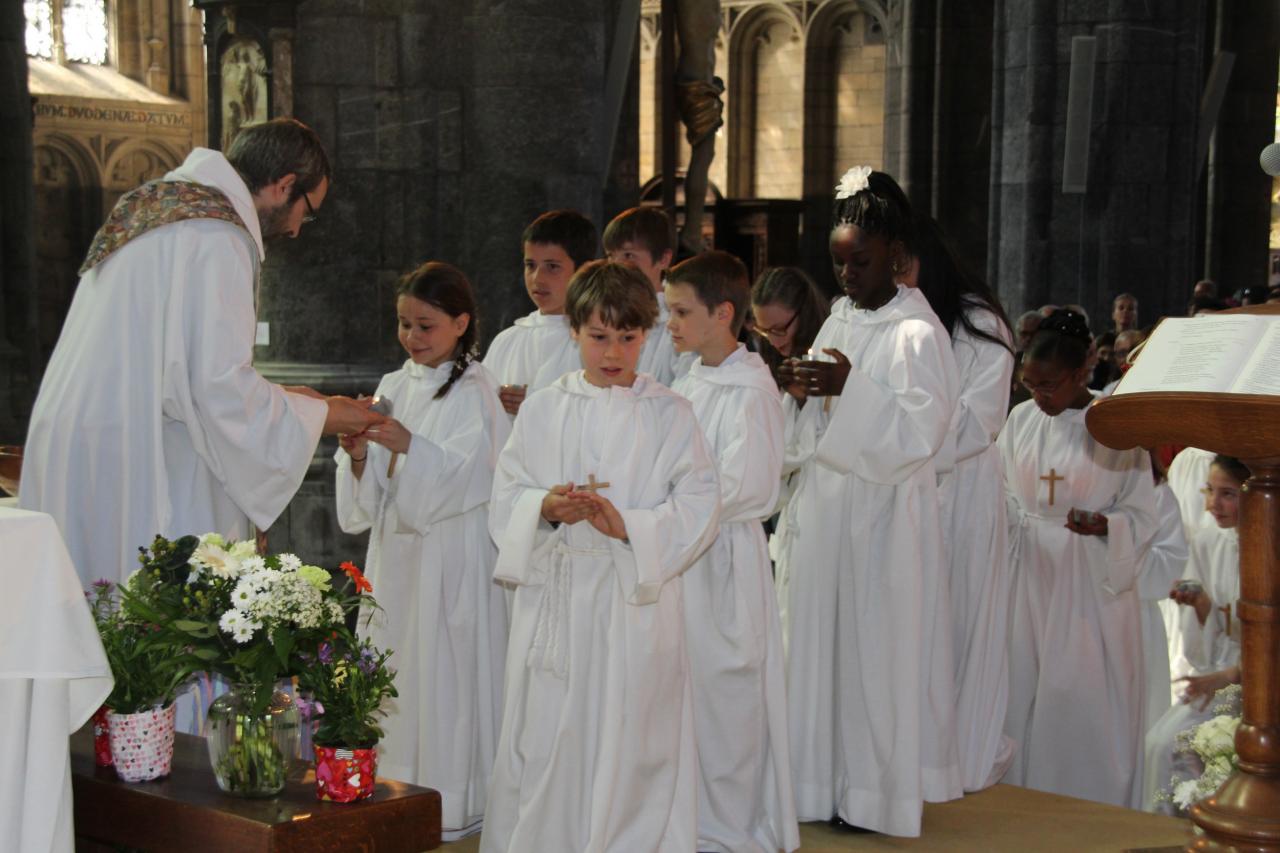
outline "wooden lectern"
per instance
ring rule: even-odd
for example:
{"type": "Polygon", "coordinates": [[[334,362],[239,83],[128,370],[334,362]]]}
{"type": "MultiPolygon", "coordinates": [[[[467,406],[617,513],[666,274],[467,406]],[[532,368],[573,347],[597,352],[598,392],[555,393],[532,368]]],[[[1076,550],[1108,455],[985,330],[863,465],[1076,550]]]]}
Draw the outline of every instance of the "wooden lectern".
{"type": "MultiPolygon", "coordinates": [[[[1238,457],[1253,473],[1244,490],[1239,531],[1241,583],[1237,614],[1241,624],[1242,720],[1235,739],[1240,765],[1216,793],[1191,809],[1191,820],[1202,830],[1186,849],[1192,851],[1248,850],[1258,853],[1280,853],[1280,583],[1280,396],[1207,393],[1135,393],[1095,400],[1086,414],[1086,426],[1097,441],[1116,450],[1178,443],[1238,457]]],[[[1236,309],[1235,313],[1280,314],[1280,304],[1236,309]]]]}

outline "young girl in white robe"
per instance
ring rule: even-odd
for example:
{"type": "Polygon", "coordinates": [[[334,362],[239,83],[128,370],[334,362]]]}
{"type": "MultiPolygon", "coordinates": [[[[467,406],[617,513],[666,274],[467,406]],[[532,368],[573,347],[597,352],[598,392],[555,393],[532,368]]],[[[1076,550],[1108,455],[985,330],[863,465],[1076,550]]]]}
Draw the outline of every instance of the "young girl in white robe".
{"type": "Polygon", "coordinates": [[[920,291],[894,284],[894,266],[902,267],[911,219],[909,204],[891,177],[862,166],[847,173],[838,191],[830,244],[836,276],[847,296],[836,302],[813,347],[835,362],[787,361],[782,383],[803,382],[808,398],[800,418],[817,436],[815,455],[802,466],[786,518],[792,530],[779,554],[776,582],[788,611],[787,675],[794,787],[799,820],[821,819],[900,836],[919,836],[923,802],[955,798],[962,793],[954,730],[955,691],[945,557],[942,550],[935,458],[951,422],[957,388],[956,367],[946,333],[920,291]]]}
{"type": "Polygon", "coordinates": [[[1005,730],[1019,747],[1005,782],[1126,807],[1140,795],[1142,750],[1144,671],[1137,581],[1144,550],[1156,527],[1152,474],[1145,450],[1110,450],[1094,440],[1085,426],[1085,409],[1094,397],[1088,389],[1090,334],[1081,315],[1060,309],[1044,320],[1028,348],[1022,378],[1033,399],[1015,407],[997,441],[1004,463],[1009,516],[1012,589],[1010,640],[1010,694],[1005,730]]]}
{"type": "Polygon", "coordinates": [[[380,754],[379,775],[436,789],[442,794],[442,828],[449,839],[476,831],[482,819],[500,721],[507,624],[504,597],[491,578],[497,552],[488,534],[488,506],[494,467],[510,428],[489,374],[474,358],[477,312],[470,286],[460,270],[431,261],[408,275],[399,284],[397,302],[399,339],[409,356],[402,368],[383,377],[376,393],[391,401],[393,419],[375,429],[341,439],[336,484],[339,525],[348,533],[371,531],[366,571],[382,609],[363,615],[359,626],[379,647],[393,649],[399,697],[389,702],[380,754]]]}
{"type": "Polygon", "coordinates": [[[761,358],[738,341],[751,290],[745,264],[725,251],[710,251],[694,256],[671,269],[665,289],[671,314],[668,327],[677,352],[696,354],[688,373],[675,381],[671,388],[689,399],[716,459],[721,488],[721,524],[716,540],[684,577],[688,644],[694,694],[694,713],[699,765],[697,850],[724,853],[776,853],[800,846],[791,783],[782,641],[763,521],[772,511],[779,491],[784,439],[783,416],[774,380],[761,358]]]}
{"type": "MultiPolygon", "coordinates": [[[[773,267],[763,270],[751,290],[751,308],[758,353],[775,379],[782,402],[784,419],[784,452],[782,470],[782,483],[769,538],[769,556],[776,563],[786,538],[794,533],[794,528],[787,525],[787,506],[794,492],[800,468],[816,451],[816,434],[810,421],[802,425],[800,416],[806,397],[805,385],[795,382],[783,383],[779,375],[781,365],[788,358],[801,357],[808,353],[830,310],[830,300],[818,288],[810,276],[798,267],[773,267]]],[[[783,608],[788,600],[787,590],[778,587],[777,594],[785,647],[787,613],[783,608]]]]}
{"type": "Polygon", "coordinates": [[[515,586],[505,685],[506,704],[481,845],[482,853],[548,851],[689,853],[697,848],[697,771],[690,676],[685,641],[683,573],[716,536],[720,494],[714,463],[688,401],[635,369],[657,310],[654,289],[631,265],[593,261],[578,271],[569,287],[566,307],[585,367],[526,398],[495,475],[491,529],[501,551],[494,576],[515,586]]]}
{"type": "Polygon", "coordinates": [[[1174,684],[1181,687],[1179,699],[1146,734],[1146,809],[1172,812],[1172,806],[1155,800],[1159,791],[1171,787],[1173,772],[1178,769],[1175,754],[1175,735],[1211,718],[1215,691],[1240,681],[1240,627],[1235,610],[1240,591],[1238,523],[1240,492],[1250,473],[1247,467],[1232,457],[1217,455],[1212,460],[1204,489],[1206,509],[1215,525],[1203,528],[1194,536],[1184,578],[1173,585],[1168,597],[1179,607],[1176,626],[1190,671],[1174,684]]]}
{"type": "Polygon", "coordinates": [[[931,217],[921,217],[916,224],[913,285],[921,289],[949,335],[959,374],[959,396],[945,448],[938,458],[942,529],[948,562],[956,687],[956,730],[965,791],[986,789],[1003,776],[1013,756],[1013,742],[1002,733],[1008,697],[1007,639],[1009,599],[1007,528],[1002,465],[995,441],[1007,414],[1014,360],[1010,325],[1001,304],[983,281],[965,271],[948,248],[938,226],[931,217]]]}

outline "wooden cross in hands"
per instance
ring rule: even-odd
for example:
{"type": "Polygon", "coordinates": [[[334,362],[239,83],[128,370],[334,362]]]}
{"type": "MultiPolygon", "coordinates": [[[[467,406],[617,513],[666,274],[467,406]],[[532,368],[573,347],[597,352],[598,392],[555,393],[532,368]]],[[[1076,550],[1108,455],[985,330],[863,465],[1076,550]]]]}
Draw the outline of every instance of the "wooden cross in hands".
{"type": "Polygon", "coordinates": [[[588,474],[588,485],[581,485],[576,488],[576,491],[585,492],[591,492],[597,495],[599,490],[609,488],[611,484],[608,482],[597,482],[594,474],[588,474]]]}

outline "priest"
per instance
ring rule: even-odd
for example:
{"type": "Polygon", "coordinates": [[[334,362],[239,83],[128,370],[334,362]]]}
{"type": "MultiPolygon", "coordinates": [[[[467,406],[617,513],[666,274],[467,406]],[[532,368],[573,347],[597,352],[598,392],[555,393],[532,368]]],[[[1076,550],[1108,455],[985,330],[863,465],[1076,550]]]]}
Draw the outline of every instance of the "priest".
{"type": "Polygon", "coordinates": [[[21,481],[20,506],[54,516],[85,587],[98,578],[122,581],[136,568],[137,549],[158,534],[169,536],[215,531],[239,540],[271,525],[300,485],[322,433],[358,433],[382,418],[360,402],[270,383],[253,368],[256,286],[267,239],[295,236],[323,204],[332,170],[316,132],[293,119],[278,119],[243,129],[226,153],[196,147],[179,168],[124,195],[95,237],[80,271],[81,279],[39,391],[30,422],[21,481]]]}

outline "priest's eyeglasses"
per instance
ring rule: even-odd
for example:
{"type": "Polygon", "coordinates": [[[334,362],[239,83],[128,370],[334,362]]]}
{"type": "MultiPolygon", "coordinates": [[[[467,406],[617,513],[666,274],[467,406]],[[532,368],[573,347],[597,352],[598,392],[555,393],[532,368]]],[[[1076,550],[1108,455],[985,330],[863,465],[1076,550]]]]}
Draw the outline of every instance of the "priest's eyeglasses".
{"type": "Polygon", "coordinates": [[[306,206],[307,212],[302,218],[301,222],[304,224],[308,224],[313,222],[317,219],[317,215],[306,193],[302,193],[302,197],[306,206]]]}
{"type": "Polygon", "coordinates": [[[798,316],[798,312],[793,312],[789,320],[783,326],[776,328],[768,328],[757,325],[754,332],[764,337],[771,338],[781,338],[785,337],[786,333],[795,322],[798,316]]]}

